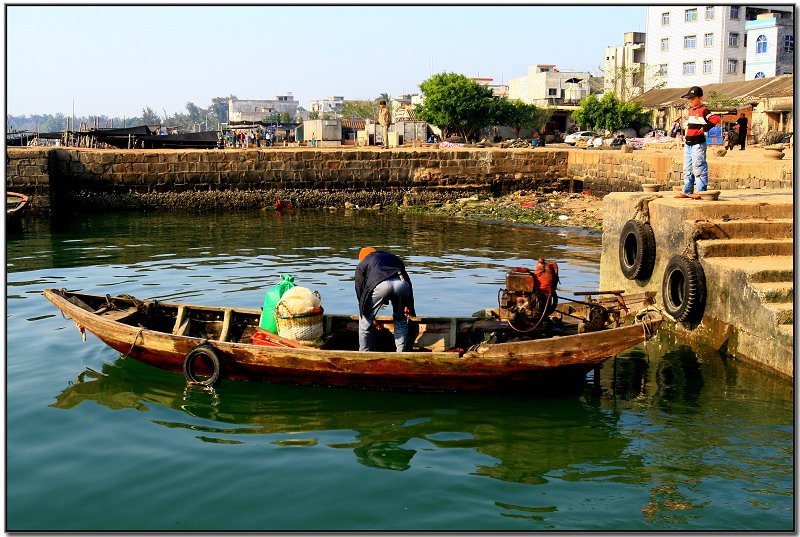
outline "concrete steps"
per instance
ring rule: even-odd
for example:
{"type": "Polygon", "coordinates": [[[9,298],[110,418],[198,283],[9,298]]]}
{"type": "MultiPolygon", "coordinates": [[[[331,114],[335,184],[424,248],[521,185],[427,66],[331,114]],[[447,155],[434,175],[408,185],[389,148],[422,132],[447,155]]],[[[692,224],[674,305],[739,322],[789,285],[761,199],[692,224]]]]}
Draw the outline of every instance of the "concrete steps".
{"type": "Polygon", "coordinates": [[[751,257],[724,257],[703,259],[705,263],[721,265],[731,270],[742,271],[749,283],[793,282],[794,262],[794,256],[753,256],[751,257]]]}
{"type": "Polygon", "coordinates": [[[733,238],[729,239],[705,239],[696,241],[699,257],[740,257],[744,255],[751,256],[789,256],[793,254],[793,238],[768,239],[762,238],[733,238]]]}
{"type": "Polygon", "coordinates": [[[794,286],[793,282],[753,282],[749,285],[754,289],[764,302],[769,303],[789,303],[793,302],[793,290],[794,286]]]}
{"type": "Polygon", "coordinates": [[[793,303],[789,302],[790,303],[772,303],[764,304],[765,308],[774,316],[775,324],[782,325],[793,325],[794,320],[793,313],[793,303]]]}
{"type": "Polygon", "coordinates": [[[757,238],[768,237],[774,239],[783,239],[793,237],[793,219],[789,218],[773,219],[760,219],[745,218],[741,219],[722,221],[715,221],[715,226],[708,231],[714,239],[747,238],[757,238]]]}

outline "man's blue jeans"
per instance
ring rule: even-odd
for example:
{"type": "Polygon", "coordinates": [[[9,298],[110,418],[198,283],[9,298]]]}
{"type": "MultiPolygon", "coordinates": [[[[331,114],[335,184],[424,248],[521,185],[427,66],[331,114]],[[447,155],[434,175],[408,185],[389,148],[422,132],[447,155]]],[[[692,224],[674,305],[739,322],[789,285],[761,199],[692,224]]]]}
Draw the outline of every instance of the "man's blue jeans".
{"type": "Polygon", "coordinates": [[[381,307],[389,302],[392,303],[393,310],[394,338],[397,352],[404,352],[406,348],[406,343],[408,331],[408,320],[405,315],[404,308],[410,303],[412,290],[408,283],[396,276],[377,284],[366,306],[367,310],[359,319],[359,351],[371,350],[373,345],[376,331],[373,322],[381,307]]]}
{"type": "Polygon", "coordinates": [[[690,195],[694,193],[695,181],[697,185],[697,192],[702,192],[707,190],[708,184],[708,166],[706,160],[706,154],[707,144],[705,143],[690,145],[686,144],[684,147],[684,174],[685,178],[683,190],[684,194],[690,195]]]}

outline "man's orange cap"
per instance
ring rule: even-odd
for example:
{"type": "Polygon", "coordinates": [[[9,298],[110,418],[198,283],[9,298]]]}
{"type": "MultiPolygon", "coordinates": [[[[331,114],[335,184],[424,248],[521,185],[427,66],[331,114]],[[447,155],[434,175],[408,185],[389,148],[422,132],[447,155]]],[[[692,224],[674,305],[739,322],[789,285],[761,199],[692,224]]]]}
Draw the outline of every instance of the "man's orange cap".
{"type": "Polygon", "coordinates": [[[360,250],[358,257],[359,261],[359,262],[363,261],[368,255],[376,251],[376,249],[372,247],[365,247],[360,250]]]}

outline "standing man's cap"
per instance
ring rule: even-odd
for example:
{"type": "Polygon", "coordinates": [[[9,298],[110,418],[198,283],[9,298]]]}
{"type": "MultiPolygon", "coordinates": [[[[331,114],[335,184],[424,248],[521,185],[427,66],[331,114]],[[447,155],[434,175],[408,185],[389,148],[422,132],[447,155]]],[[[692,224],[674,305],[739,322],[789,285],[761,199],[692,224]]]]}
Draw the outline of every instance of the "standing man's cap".
{"type": "Polygon", "coordinates": [[[689,89],[687,93],[681,97],[686,99],[696,97],[703,97],[703,89],[697,86],[694,86],[689,89]]]}
{"type": "Polygon", "coordinates": [[[371,247],[365,247],[360,250],[358,258],[360,262],[364,260],[368,255],[376,251],[376,249],[371,247]]]}

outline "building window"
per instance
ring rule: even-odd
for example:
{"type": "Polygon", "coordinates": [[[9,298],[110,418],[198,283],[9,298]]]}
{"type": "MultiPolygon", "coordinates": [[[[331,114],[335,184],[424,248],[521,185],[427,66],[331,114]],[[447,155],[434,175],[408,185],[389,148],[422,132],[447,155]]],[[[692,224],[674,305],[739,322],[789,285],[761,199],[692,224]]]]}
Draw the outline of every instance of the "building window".
{"type": "Polygon", "coordinates": [[[729,46],[734,47],[738,47],[739,45],[739,33],[735,32],[730,32],[729,35],[729,46]]]}
{"type": "Polygon", "coordinates": [[[783,49],[785,53],[793,53],[794,51],[794,39],[793,35],[787,35],[785,36],[784,37],[784,49],[783,49]]]}
{"type": "Polygon", "coordinates": [[[733,59],[729,59],[727,62],[727,72],[730,73],[736,73],[738,68],[738,60],[733,59]]]}
{"type": "Polygon", "coordinates": [[[684,62],[683,65],[683,74],[686,75],[691,75],[695,74],[695,62],[684,62]]]}
{"type": "Polygon", "coordinates": [[[548,95],[551,96],[557,96],[558,90],[555,88],[549,88],[548,91],[548,95]]]}
{"type": "Polygon", "coordinates": [[[713,47],[714,38],[714,34],[712,33],[708,33],[704,34],[704,45],[707,47],[713,47]]]}
{"type": "Polygon", "coordinates": [[[765,73],[763,72],[759,72],[755,74],[754,78],[757,79],[761,78],[765,78],[765,73]]]}
{"type": "Polygon", "coordinates": [[[661,15],[661,23],[664,27],[665,26],[670,24],[670,12],[663,12],[661,15]]]}
{"type": "Polygon", "coordinates": [[[657,75],[662,76],[667,76],[667,74],[668,64],[660,64],[659,67],[657,75]]]}
{"type": "Polygon", "coordinates": [[[713,20],[714,18],[714,8],[713,6],[709,6],[705,8],[705,19],[708,20],[713,20]]]}
{"type": "Polygon", "coordinates": [[[730,19],[736,19],[738,20],[740,18],[739,13],[740,8],[737,6],[731,6],[730,9],[730,19]]]}
{"type": "Polygon", "coordinates": [[[703,63],[703,72],[704,74],[708,74],[712,73],[712,60],[704,60],[703,63]]]}
{"type": "Polygon", "coordinates": [[[685,12],[685,22],[693,22],[698,20],[698,13],[696,8],[691,8],[693,9],[686,9],[685,12]]]}
{"type": "Polygon", "coordinates": [[[696,48],[696,38],[695,34],[690,36],[684,36],[684,47],[685,49],[689,49],[696,48]]]}
{"type": "Polygon", "coordinates": [[[767,40],[766,36],[762,34],[758,36],[756,43],[756,53],[767,53],[767,40]]]}
{"type": "Polygon", "coordinates": [[[668,51],[669,49],[669,38],[662,38],[661,41],[661,51],[668,51]]]}
{"type": "Polygon", "coordinates": [[[259,107],[255,107],[254,110],[255,112],[259,112],[260,110],[260,108],[259,107]]]}

